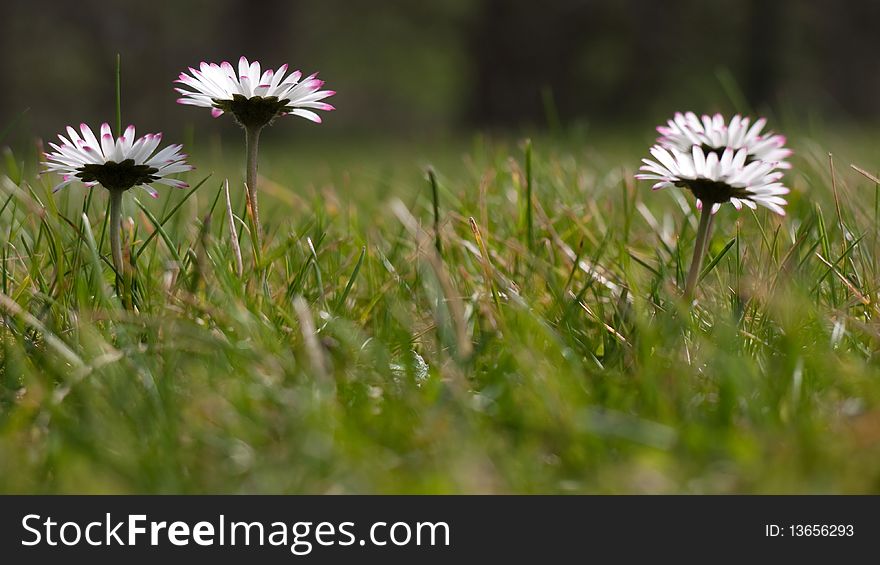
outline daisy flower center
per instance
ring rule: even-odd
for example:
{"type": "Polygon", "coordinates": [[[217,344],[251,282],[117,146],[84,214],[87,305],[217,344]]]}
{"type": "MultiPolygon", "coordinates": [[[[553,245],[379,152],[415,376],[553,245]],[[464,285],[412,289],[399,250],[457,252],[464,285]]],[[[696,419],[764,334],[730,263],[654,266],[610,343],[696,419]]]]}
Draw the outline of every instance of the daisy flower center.
{"type": "Polygon", "coordinates": [[[160,177],[154,176],[159,169],[145,164],[136,165],[134,159],[126,159],[118,163],[111,161],[101,164],[86,164],[78,168],[75,176],[84,182],[97,182],[109,190],[117,190],[124,191],[138,185],[144,185],[155,181],[160,177]]]}
{"type": "Polygon", "coordinates": [[[694,195],[698,199],[706,203],[711,203],[711,204],[728,202],[732,198],[736,198],[743,199],[748,198],[750,194],[746,187],[734,187],[724,182],[702,178],[696,179],[683,179],[673,184],[681,188],[688,188],[694,195]]]}
{"type": "Polygon", "coordinates": [[[275,96],[264,97],[256,96],[248,98],[239,94],[234,94],[232,100],[213,99],[214,107],[234,115],[239,124],[245,127],[262,127],[271,123],[274,118],[285,111],[290,100],[280,100],[275,96]]]}

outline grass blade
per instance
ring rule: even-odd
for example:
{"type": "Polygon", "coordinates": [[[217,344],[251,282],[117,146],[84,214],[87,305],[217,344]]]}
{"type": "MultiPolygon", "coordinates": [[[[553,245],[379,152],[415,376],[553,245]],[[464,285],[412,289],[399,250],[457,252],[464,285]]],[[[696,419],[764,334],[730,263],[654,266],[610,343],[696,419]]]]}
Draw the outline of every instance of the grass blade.
{"type": "Polygon", "coordinates": [[[699,277],[699,281],[702,281],[716,266],[723,258],[726,254],[737,241],[737,237],[734,237],[726,244],[722,251],[717,254],[704,268],[699,277]]]}

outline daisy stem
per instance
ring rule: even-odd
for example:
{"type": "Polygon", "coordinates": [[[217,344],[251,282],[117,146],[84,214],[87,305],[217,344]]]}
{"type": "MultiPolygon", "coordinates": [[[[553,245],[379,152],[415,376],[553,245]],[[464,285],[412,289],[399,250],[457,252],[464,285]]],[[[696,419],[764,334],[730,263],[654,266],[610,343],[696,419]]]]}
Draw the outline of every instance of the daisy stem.
{"type": "Polygon", "coordinates": [[[117,136],[121,136],[122,134],[121,100],[121,57],[119,53],[117,53],[116,62],[116,88],[115,92],[116,96],[116,114],[117,136]]]}
{"type": "Polygon", "coordinates": [[[704,204],[701,211],[700,219],[695,241],[694,252],[686,282],[684,293],[684,298],[689,301],[691,300],[696,286],[710,237],[712,220],[713,216],[711,212],[712,204],[704,204]]]}
{"type": "Polygon", "coordinates": [[[262,127],[246,127],[246,149],[247,153],[246,176],[246,189],[248,201],[251,209],[254,227],[254,238],[257,249],[262,250],[262,228],[259,214],[259,210],[257,196],[257,171],[259,138],[262,127]]]}
{"type": "Polygon", "coordinates": [[[122,202],[124,191],[120,190],[110,190],[109,235],[113,261],[117,276],[117,285],[121,284],[122,288],[122,300],[124,305],[127,309],[131,309],[130,290],[131,286],[130,273],[125,267],[122,246],[121,230],[122,216],[122,202]]]}
{"type": "Polygon", "coordinates": [[[109,220],[110,228],[109,233],[113,262],[115,268],[118,276],[122,279],[124,266],[121,239],[122,201],[123,191],[117,190],[110,190],[110,216],[109,220]]]}

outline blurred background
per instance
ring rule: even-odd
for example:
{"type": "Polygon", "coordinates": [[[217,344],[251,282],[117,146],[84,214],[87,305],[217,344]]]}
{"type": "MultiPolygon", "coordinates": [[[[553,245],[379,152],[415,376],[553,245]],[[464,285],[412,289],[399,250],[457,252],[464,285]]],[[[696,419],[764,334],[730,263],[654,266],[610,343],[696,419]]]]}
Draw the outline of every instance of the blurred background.
{"type": "Polygon", "coordinates": [[[206,110],[177,106],[171,84],[181,70],[200,61],[236,60],[242,54],[275,68],[285,62],[307,73],[317,71],[338,94],[333,101],[338,107],[321,128],[305,122],[278,135],[301,137],[305,128],[319,136],[383,136],[414,139],[437,138],[477,129],[510,131],[580,127],[646,127],[680,109],[771,112],[781,117],[855,124],[876,123],[880,117],[880,1],[676,0],[669,1],[519,0],[378,0],[367,2],[336,0],[195,0],[191,1],[95,0],[3,0],[0,10],[0,130],[13,123],[10,137],[51,137],[67,123],[113,121],[115,56],[123,56],[123,121],[137,123],[142,131],[164,131],[175,137],[209,124],[223,132],[235,129],[230,119],[213,122],[206,110]]]}

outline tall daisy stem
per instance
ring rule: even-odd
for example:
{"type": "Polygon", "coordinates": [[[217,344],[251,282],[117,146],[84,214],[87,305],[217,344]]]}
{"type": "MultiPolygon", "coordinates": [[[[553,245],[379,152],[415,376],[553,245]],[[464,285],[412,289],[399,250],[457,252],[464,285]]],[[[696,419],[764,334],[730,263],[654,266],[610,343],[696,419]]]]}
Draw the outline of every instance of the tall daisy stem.
{"type": "Polygon", "coordinates": [[[254,238],[257,249],[262,249],[262,227],[260,219],[257,192],[257,174],[258,154],[259,136],[263,127],[257,127],[249,126],[245,128],[246,136],[246,149],[247,153],[246,174],[246,188],[248,201],[251,209],[254,227],[254,238]]]}
{"type": "Polygon", "coordinates": [[[110,190],[110,217],[109,222],[110,228],[109,233],[114,267],[120,279],[124,279],[124,263],[121,238],[122,204],[123,191],[119,190],[110,190]]]}
{"type": "Polygon", "coordinates": [[[684,297],[688,302],[692,299],[701,270],[704,258],[710,237],[712,220],[713,216],[711,212],[713,205],[708,203],[703,205],[701,212],[700,219],[695,242],[694,252],[686,282],[684,293],[684,297]]]}
{"type": "Polygon", "coordinates": [[[131,292],[132,282],[132,271],[126,267],[123,254],[121,231],[123,190],[109,190],[110,196],[110,215],[109,222],[110,226],[109,233],[113,262],[117,277],[117,288],[121,288],[121,296],[123,304],[126,309],[132,310],[132,296],[131,292]]]}

